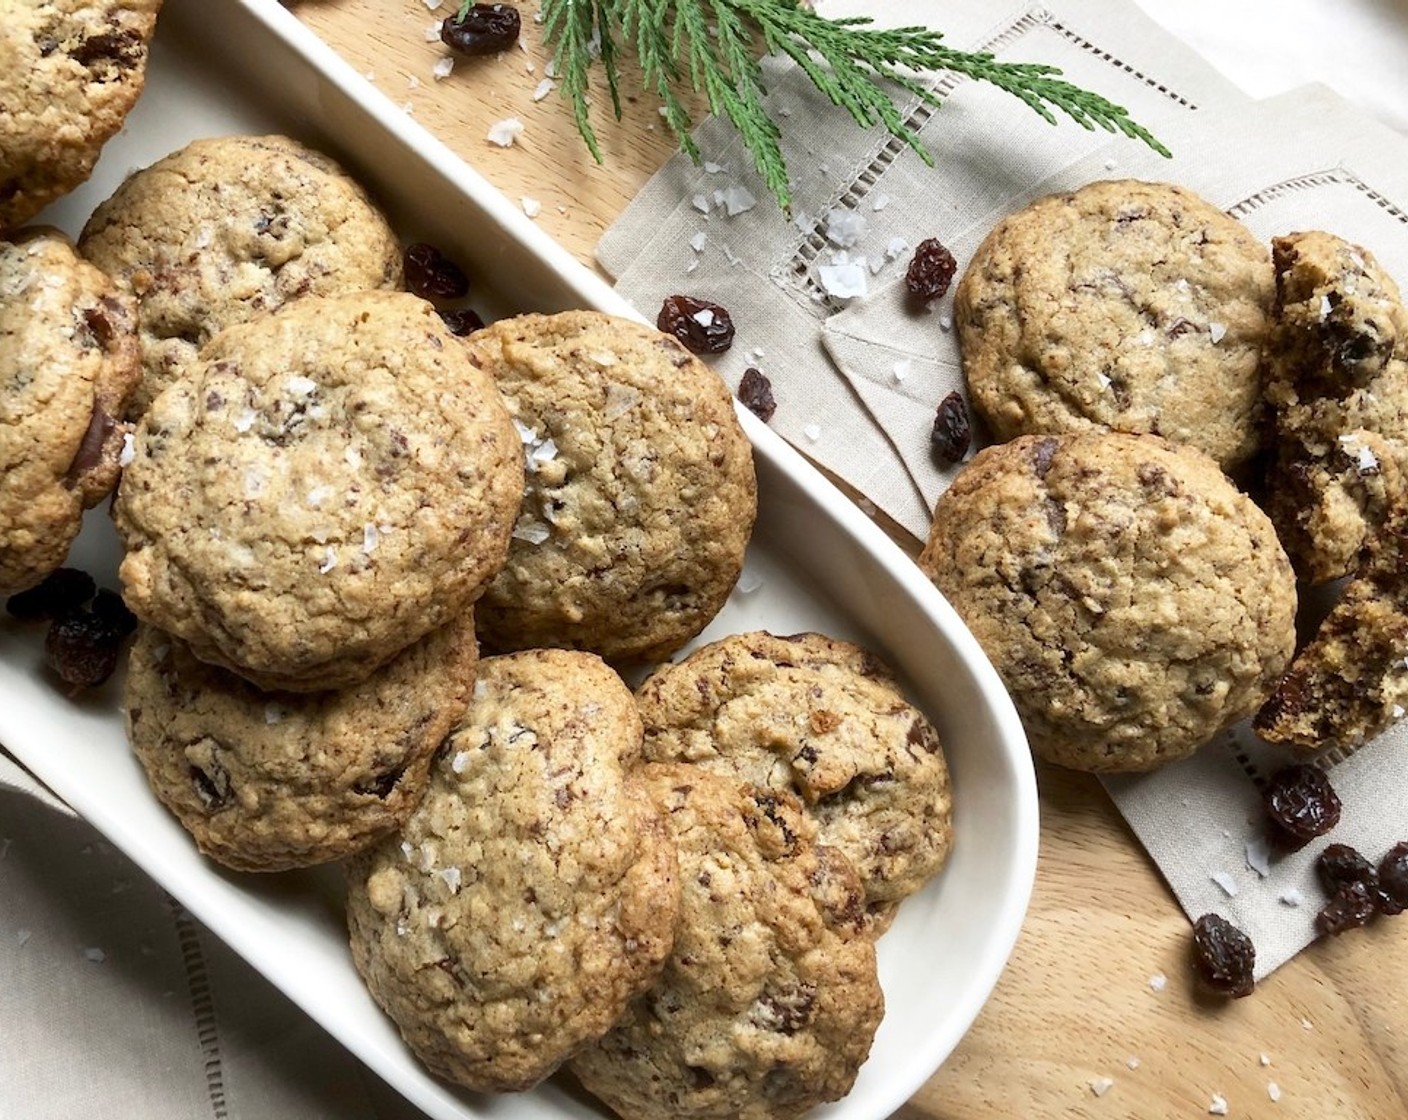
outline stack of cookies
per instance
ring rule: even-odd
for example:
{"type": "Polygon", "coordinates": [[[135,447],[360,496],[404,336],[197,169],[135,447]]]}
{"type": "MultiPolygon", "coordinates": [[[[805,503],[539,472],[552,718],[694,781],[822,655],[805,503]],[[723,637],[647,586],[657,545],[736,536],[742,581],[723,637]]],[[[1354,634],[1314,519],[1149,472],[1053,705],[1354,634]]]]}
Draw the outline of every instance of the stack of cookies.
{"type": "Polygon", "coordinates": [[[971,627],[1013,694],[1035,753],[1051,762],[1092,771],[1147,770],[1185,756],[1277,695],[1255,726],[1269,737],[1317,747],[1361,741],[1408,697],[1401,650],[1403,589],[1384,589],[1408,511],[1401,481],[1408,438],[1408,320],[1395,287],[1367,251],[1320,232],[1276,238],[1271,254],[1238,222],[1180,186],[1113,180],[1040,199],[999,223],[976,251],[955,294],[955,317],[969,399],[999,443],[982,450],[939,501],[920,564],[971,627]],[[1343,576],[1365,560],[1370,567],[1345,609],[1356,617],[1364,657],[1354,658],[1345,632],[1317,645],[1319,669],[1300,666],[1283,680],[1296,644],[1297,576],[1314,584],[1343,576]],[[1316,722],[1332,698],[1349,714],[1316,722]]]}

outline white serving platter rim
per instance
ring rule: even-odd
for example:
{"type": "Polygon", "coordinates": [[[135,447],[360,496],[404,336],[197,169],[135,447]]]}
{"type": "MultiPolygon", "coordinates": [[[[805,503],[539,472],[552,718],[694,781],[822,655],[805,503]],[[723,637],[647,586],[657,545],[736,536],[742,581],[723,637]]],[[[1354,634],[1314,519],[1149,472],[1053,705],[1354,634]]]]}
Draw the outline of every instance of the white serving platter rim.
{"type": "MultiPolygon", "coordinates": [[[[947,1057],[983,1006],[1015,944],[1034,880],[1037,845],[1036,783],[1019,721],[995,673],[951,608],[896,544],[762,422],[742,408],[738,415],[754,445],[762,493],[761,537],[817,567],[799,581],[814,605],[832,600],[864,605],[885,653],[925,695],[944,690],[972,705],[972,712],[932,711],[939,726],[980,717],[967,733],[987,740],[991,756],[955,760],[957,844],[949,870],[905,907],[879,949],[889,1008],[872,1056],[850,1097],[816,1111],[817,1117],[880,1118],[897,1110],[947,1057]],[[962,945],[966,966],[947,1006],[924,1009],[912,1001],[931,990],[911,980],[930,952],[937,968],[954,945],[962,945]],[[971,890],[977,917],[969,930],[948,916],[949,944],[920,944],[932,915],[955,909],[959,889],[971,890]],[[962,876],[960,868],[982,858],[1001,859],[1007,877],[986,895],[962,876]],[[972,822],[984,820],[998,826],[991,836],[972,822]]],[[[0,632],[0,739],[26,766],[310,1015],[428,1115],[446,1120],[475,1116],[546,1116],[584,1113],[582,1101],[552,1082],[524,1097],[487,1097],[460,1092],[425,1075],[363,991],[347,992],[348,954],[327,954],[327,914],[339,889],[330,868],[254,882],[212,867],[150,797],[142,813],[111,797],[107,777],[73,773],[75,758],[113,766],[116,780],[130,780],[137,767],[129,757],[92,756],[93,744],[111,744],[114,716],[112,692],[75,703],[62,698],[40,665],[37,645],[10,627],[0,632]]],[[[513,262],[522,291],[532,289],[542,308],[580,306],[640,318],[605,282],[564,250],[491,185],[360,75],[275,0],[168,0],[162,21],[213,50],[220,44],[262,64],[246,67],[251,78],[291,61],[301,70],[281,76],[292,110],[355,163],[358,143],[397,145],[426,188],[454,193],[472,220],[485,222],[490,254],[513,262]]],[[[752,624],[758,611],[745,602],[733,612],[734,630],[752,624]]],[[[763,556],[758,562],[771,580],[795,578],[763,556]]],[[[783,630],[789,607],[756,623],[783,630]]]]}

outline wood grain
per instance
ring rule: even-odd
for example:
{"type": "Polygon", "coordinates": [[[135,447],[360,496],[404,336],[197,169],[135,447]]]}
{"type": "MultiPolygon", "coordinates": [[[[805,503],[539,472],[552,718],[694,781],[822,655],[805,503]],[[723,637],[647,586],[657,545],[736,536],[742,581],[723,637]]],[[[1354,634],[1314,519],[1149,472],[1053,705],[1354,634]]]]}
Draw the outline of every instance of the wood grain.
{"type": "MultiPolygon", "coordinates": [[[[973,1120],[987,1118],[1206,1116],[1215,1093],[1226,1099],[1230,1116],[1391,1120],[1408,1114],[1408,916],[1314,946],[1264,981],[1252,997],[1230,1003],[1203,1003],[1191,993],[1188,963],[1189,923],[1096,780],[1086,775],[1041,768],[1042,846],[1034,898],[1017,949],[988,1006],[953,1056],[899,1114],[907,1120],[973,1120]],[[1102,1097],[1090,1085],[1103,1077],[1114,1081],[1102,1097]],[[1162,993],[1150,988],[1155,973],[1168,978],[1162,993]],[[1279,1104],[1269,1098],[1270,1081],[1282,1090],[1279,1104]]],[[[590,262],[595,241],[675,147],[649,99],[628,72],[623,123],[614,124],[600,95],[595,116],[605,163],[592,163],[557,92],[533,101],[547,58],[530,23],[525,29],[525,51],[458,63],[448,80],[435,81],[430,68],[445,52],[424,33],[435,17],[422,0],[295,0],[289,7],[341,54],[511,199],[535,198],[543,204],[538,224],[581,260],[590,262]],[[513,148],[499,149],[484,139],[492,123],[512,115],[523,121],[526,131],[513,148]]],[[[934,2],[932,22],[941,26],[942,8],[934,2]]],[[[905,14],[923,20],[917,4],[905,14]]]]}

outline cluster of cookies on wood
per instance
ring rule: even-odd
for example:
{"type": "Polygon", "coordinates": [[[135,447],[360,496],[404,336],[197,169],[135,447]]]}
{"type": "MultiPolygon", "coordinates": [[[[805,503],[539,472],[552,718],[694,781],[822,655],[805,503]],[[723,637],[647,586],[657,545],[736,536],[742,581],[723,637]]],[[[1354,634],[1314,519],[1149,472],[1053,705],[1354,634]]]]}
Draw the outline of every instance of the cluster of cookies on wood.
{"type": "Polygon", "coordinates": [[[1189,755],[1216,733],[1255,714],[1254,727],[1266,738],[1310,748],[1359,744],[1403,715],[1408,691],[1408,621],[1399,563],[1408,516],[1402,477],[1408,455],[1408,318],[1396,287],[1367,250],[1324,232],[1287,233],[1268,250],[1235,219],[1177,185],[1108,180],[1038,200],[999,223],[976,251],[955,293],[955,318],[970,401],[998,442],[980,452],[938,502],[921,565],[973,630],[1012,693],[1036,754],[1058,764],[1094,771],[1146,770],[1189,755]],[[1357,573],[1338,607],[1295,661],[1297,580],[1315,584],[1357,573]]]}
{"type": "Polygon", "coordinates": [[[476,1090],[525,1090],[564,1065],[622,1116],[790,1117],[849,1091],[884,1012],[874,949],[900,902],[940,871],[952,840],[949,776],[938,734],[873,654],[819,634],[739,633],[656,669],[634,694],[619,672],[666,661],[714,620],[738,579],[757,510],[752,454],[723,381],[672,338],[637,323],[589,312],[515,316],[460,338],[431,304],[406,291],[400,242],[370,197],[329,158],[283,136],[201,139],[132,175],[91,217],[76,245],[53,229],[14,229],[53,194],[14,191],[0,247],[0,377],[8,423],[0,432],[0,592],[32,588],[63,562],[85,510],[112,492],[124,600],[140,620],[124,686],[128,736],[154,791],[211,858],[235,870],[268,872],[345,860],[352,956],[374,996],[432,1072],[476,1090]]]}

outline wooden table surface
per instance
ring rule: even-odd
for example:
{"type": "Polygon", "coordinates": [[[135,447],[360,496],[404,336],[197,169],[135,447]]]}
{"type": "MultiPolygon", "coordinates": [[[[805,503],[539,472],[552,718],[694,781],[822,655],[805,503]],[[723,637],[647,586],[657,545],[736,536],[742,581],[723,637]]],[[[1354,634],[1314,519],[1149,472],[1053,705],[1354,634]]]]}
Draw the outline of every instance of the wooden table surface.
{"type": "MultiPolygon", "coordinates": [[[[905,1118],[1184,1117],[1207,1115],[1215,1093],[1227,1100],[1227,1115],[1390,1120],[1408,1113],[1408,915],[1309,949],[1263,982],[1251,998],[1224,1004],[1201,1002],[1191,991],[1188,962],[1190,923],[1095,779],[1052,767],[1039,770],[1042,814],[1041,853],[1032,905],[1013,957],[987,1007],[952,1057],[898,1115],[905,1118]],[[1164,991],[1153,991],[1148,980],[1160,972],[1168,978],[1164,991]],[[1090,1086],[1103,1077],[1114,1082],[1101,1097],[1090,1086]]],[[[290,0],[290,8],[378,86],[513,200],[528,196],[543,203],[538,224],[571,252],[590,264],[594,245],[609,223],[675,148],[649,97],[627,99],[625,123],[617,127],[600,108],[596,121],[606,164],[594,165],[557,94],[533,101],[547,58],[531,21],[524,26],[525,51],[457,63],[450,78],[436,82],[430,67],[444,52],[423,33],[450,5],[432,13],[424,0],[290,0]],[[511,115],[526,125],[518,144],[503,150],[485,141],[490,124],[511,115]]]]}

